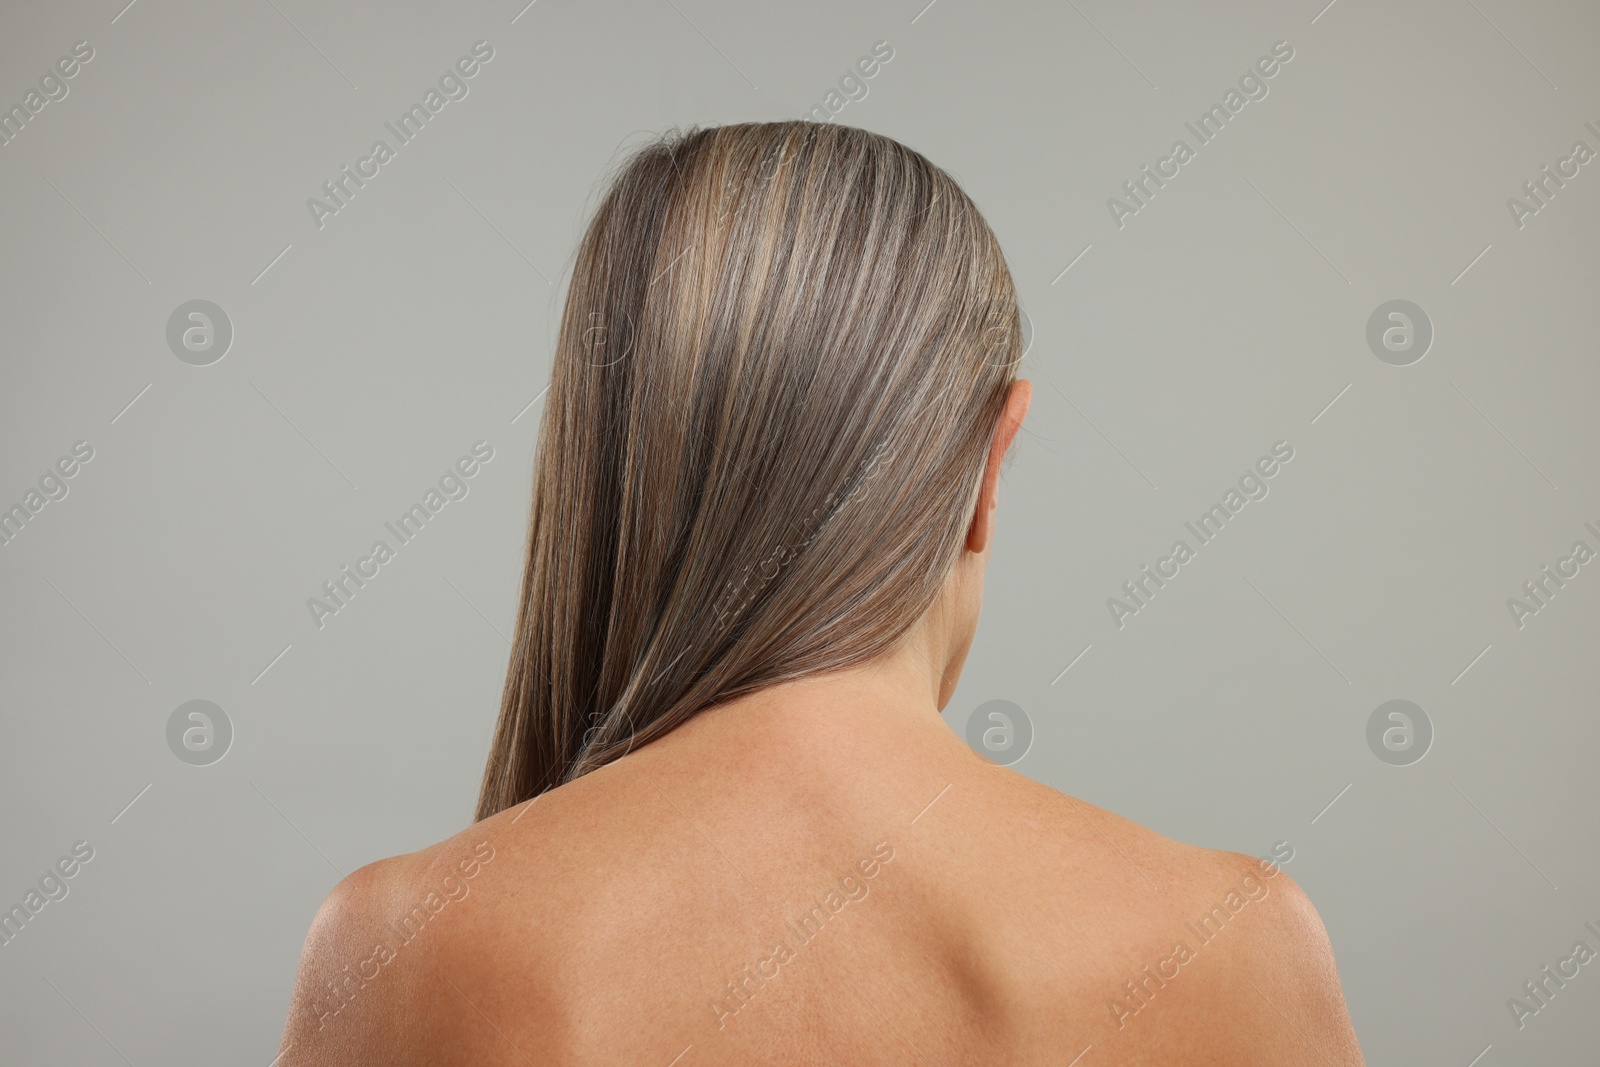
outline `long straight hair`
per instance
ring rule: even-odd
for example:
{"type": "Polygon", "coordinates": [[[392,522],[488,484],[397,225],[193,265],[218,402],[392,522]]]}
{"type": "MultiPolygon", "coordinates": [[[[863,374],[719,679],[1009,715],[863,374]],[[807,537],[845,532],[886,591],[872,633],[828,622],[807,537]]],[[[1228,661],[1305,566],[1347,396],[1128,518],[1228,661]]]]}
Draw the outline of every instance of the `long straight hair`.
{"type": "Polygon", "coordinates": [[[990,443],[1023,350],[1016,293],[998,243],[975,205],[947,173],[893,139],[848,126],[789,120],[676,130],[633,151],[612,179],[576,253],[539,434],[531,514],[513,650],[478,805],[480,819],[583,775],[668,732],[702,710],[776,683],[860,664],[896,647],[934,601],[963,546],[990,443]]]}

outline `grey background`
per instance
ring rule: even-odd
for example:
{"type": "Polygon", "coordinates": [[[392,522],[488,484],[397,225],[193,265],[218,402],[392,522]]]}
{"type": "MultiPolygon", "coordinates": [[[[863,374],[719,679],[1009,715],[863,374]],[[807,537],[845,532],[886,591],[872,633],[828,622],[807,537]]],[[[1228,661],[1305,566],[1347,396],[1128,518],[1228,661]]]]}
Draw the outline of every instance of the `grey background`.
{"type": "Polygon", "coordinates": [[[955,174],[999,233],[1037,336],[1025,364],[1037,397],[1006,485],[984,623],[947,718],[958,733],[985,700],[1014,700],[1033,720],[1033,745],[1016,769],[1183,840],[1259,855],[1290,841],[1289,871],[1321,909],[1369,1063],[1590,1064],[1600,1032],[1600,976],[1591,964],[1519,1032],[1505,1001],[1600,921],[1594,707],[1600,563],[1591,563],[1521,629],[1505,601],[1600,523],[1594,305],[1600,163],[1591,163],[1519,230],[1505,202],[1600,122],[1600,10],[1576,0],[1251,3],[739,3],[722,0],[346,5],[111,0],[7,7],[0,19],[0,102],[10,106],[79,39],[96,55],[0,155],[0,506],[9,507],[78,439],[96,455],[0,554],[0,643],[4,649],[0,902],[9,908],[79,839],[96,855],[0,955],[0,1027],[15,1063],[271,1063],[306,925],[342,871],[449,836],[468,822],[505,668],[536,432],[566,269],[602,176],[619,151],[669,124],[801,117],[880,39],[895,55],[835,119],[900,138],[955,174]],[[496,458],[321,631],[305,603],[479,439],[496,458]],[[1296,52],[1255,101],[1120,230],[1105,204],[1280,39],[1296,52]],[[1280,439],[1296,458],[1135,617],[1116,628],[1105,604],[1280,439]],[[305,204],[481,38],[495,58],[320,231],[305,204]],[[1428,356],[1406,368],[1380,362],[1364,342],[1368,314],[1391,298],[1419,303],[1436,329],[1428,356]],[[220,304],[236,331],[225,359],[196,368],[167,349],[167,317],[193,298],[220,304]],[[1368,715],[1397,697],[1417,702],[1436,730],[1426,759],[1392,767],[1367,748],[1368,715]],[[225,759],[193,767],[167,749],[167,718],[189,699],[216,701],[235,730],[225,759]]]}

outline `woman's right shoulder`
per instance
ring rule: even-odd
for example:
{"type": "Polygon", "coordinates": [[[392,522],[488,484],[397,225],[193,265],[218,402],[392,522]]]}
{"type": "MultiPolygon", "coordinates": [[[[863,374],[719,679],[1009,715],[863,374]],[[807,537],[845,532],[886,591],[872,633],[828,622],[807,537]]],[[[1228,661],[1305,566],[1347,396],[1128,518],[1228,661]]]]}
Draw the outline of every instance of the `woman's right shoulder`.
{"type": "Polygon", "coordinates": [[[492,923],[504,885],[501,869],[514,866],[507,852],[527,843],[512,825],[524,805],[516,812],[500,813],[428,848],[371,862],[340,879],[318,906],[305,940],[289,1007],[277,1067],[413,1063],[422,1049],[459,1041],[459,1035],[447,1032],[451,1013],[435,1010],[463,993],[452,983],[471,971],[486,921],[492,923]]]}

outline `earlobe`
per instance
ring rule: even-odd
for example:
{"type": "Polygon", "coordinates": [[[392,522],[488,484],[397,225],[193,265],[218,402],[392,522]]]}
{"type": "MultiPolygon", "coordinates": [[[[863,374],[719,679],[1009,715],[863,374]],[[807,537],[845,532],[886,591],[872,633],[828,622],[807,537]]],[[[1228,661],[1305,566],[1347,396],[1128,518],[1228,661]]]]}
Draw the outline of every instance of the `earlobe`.
{"type": "Polygon", "coordinates": [[[983,495],[980,489],[978,505],[969,524],[965,540],[965,550],[974,553],[981,553],[986,545],[988,535],[987,510],[983,505],[983,495]]]}

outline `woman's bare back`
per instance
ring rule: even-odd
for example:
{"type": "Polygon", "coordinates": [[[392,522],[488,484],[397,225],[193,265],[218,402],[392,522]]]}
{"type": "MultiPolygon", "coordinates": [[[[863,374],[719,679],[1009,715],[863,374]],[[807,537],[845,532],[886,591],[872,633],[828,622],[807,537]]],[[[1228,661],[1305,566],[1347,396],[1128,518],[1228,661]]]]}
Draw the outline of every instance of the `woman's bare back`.
{"type": "Polygon", "coordinates": [[[286,1030],[282,1067],[374,1064],[947,1064],[1360,1064],[1322,923],[1289,878],[1244,856],[1186,847],[980,759],[942,721],[976,632],[1004,461],[1030,406],[1031,384],[1016,375],[1027,349],[1015,288],[992,230],[951,176],[900,143],[859,129],[800,121],[708,127],[661,139],[635,153],[614,179],[575,256],[544,414],[514,648],[474,826],[443,844],[365,867],[336,888],[312,923],[286,1030]]]}
{"type": "Polygon", "coordinates": [[[618,762],[482,822],[434,848],[363,867],[332,893],[313,924],[291,1010],[281,1067],[365,1064],[840,1064],[1339,1064],[1362,1063],[1322,924],[1300,890],[1276,868],[1246,856],[1185,846],[978,758],[934,715],[858,687],[818,679],[714,709],[618,762]]]}

